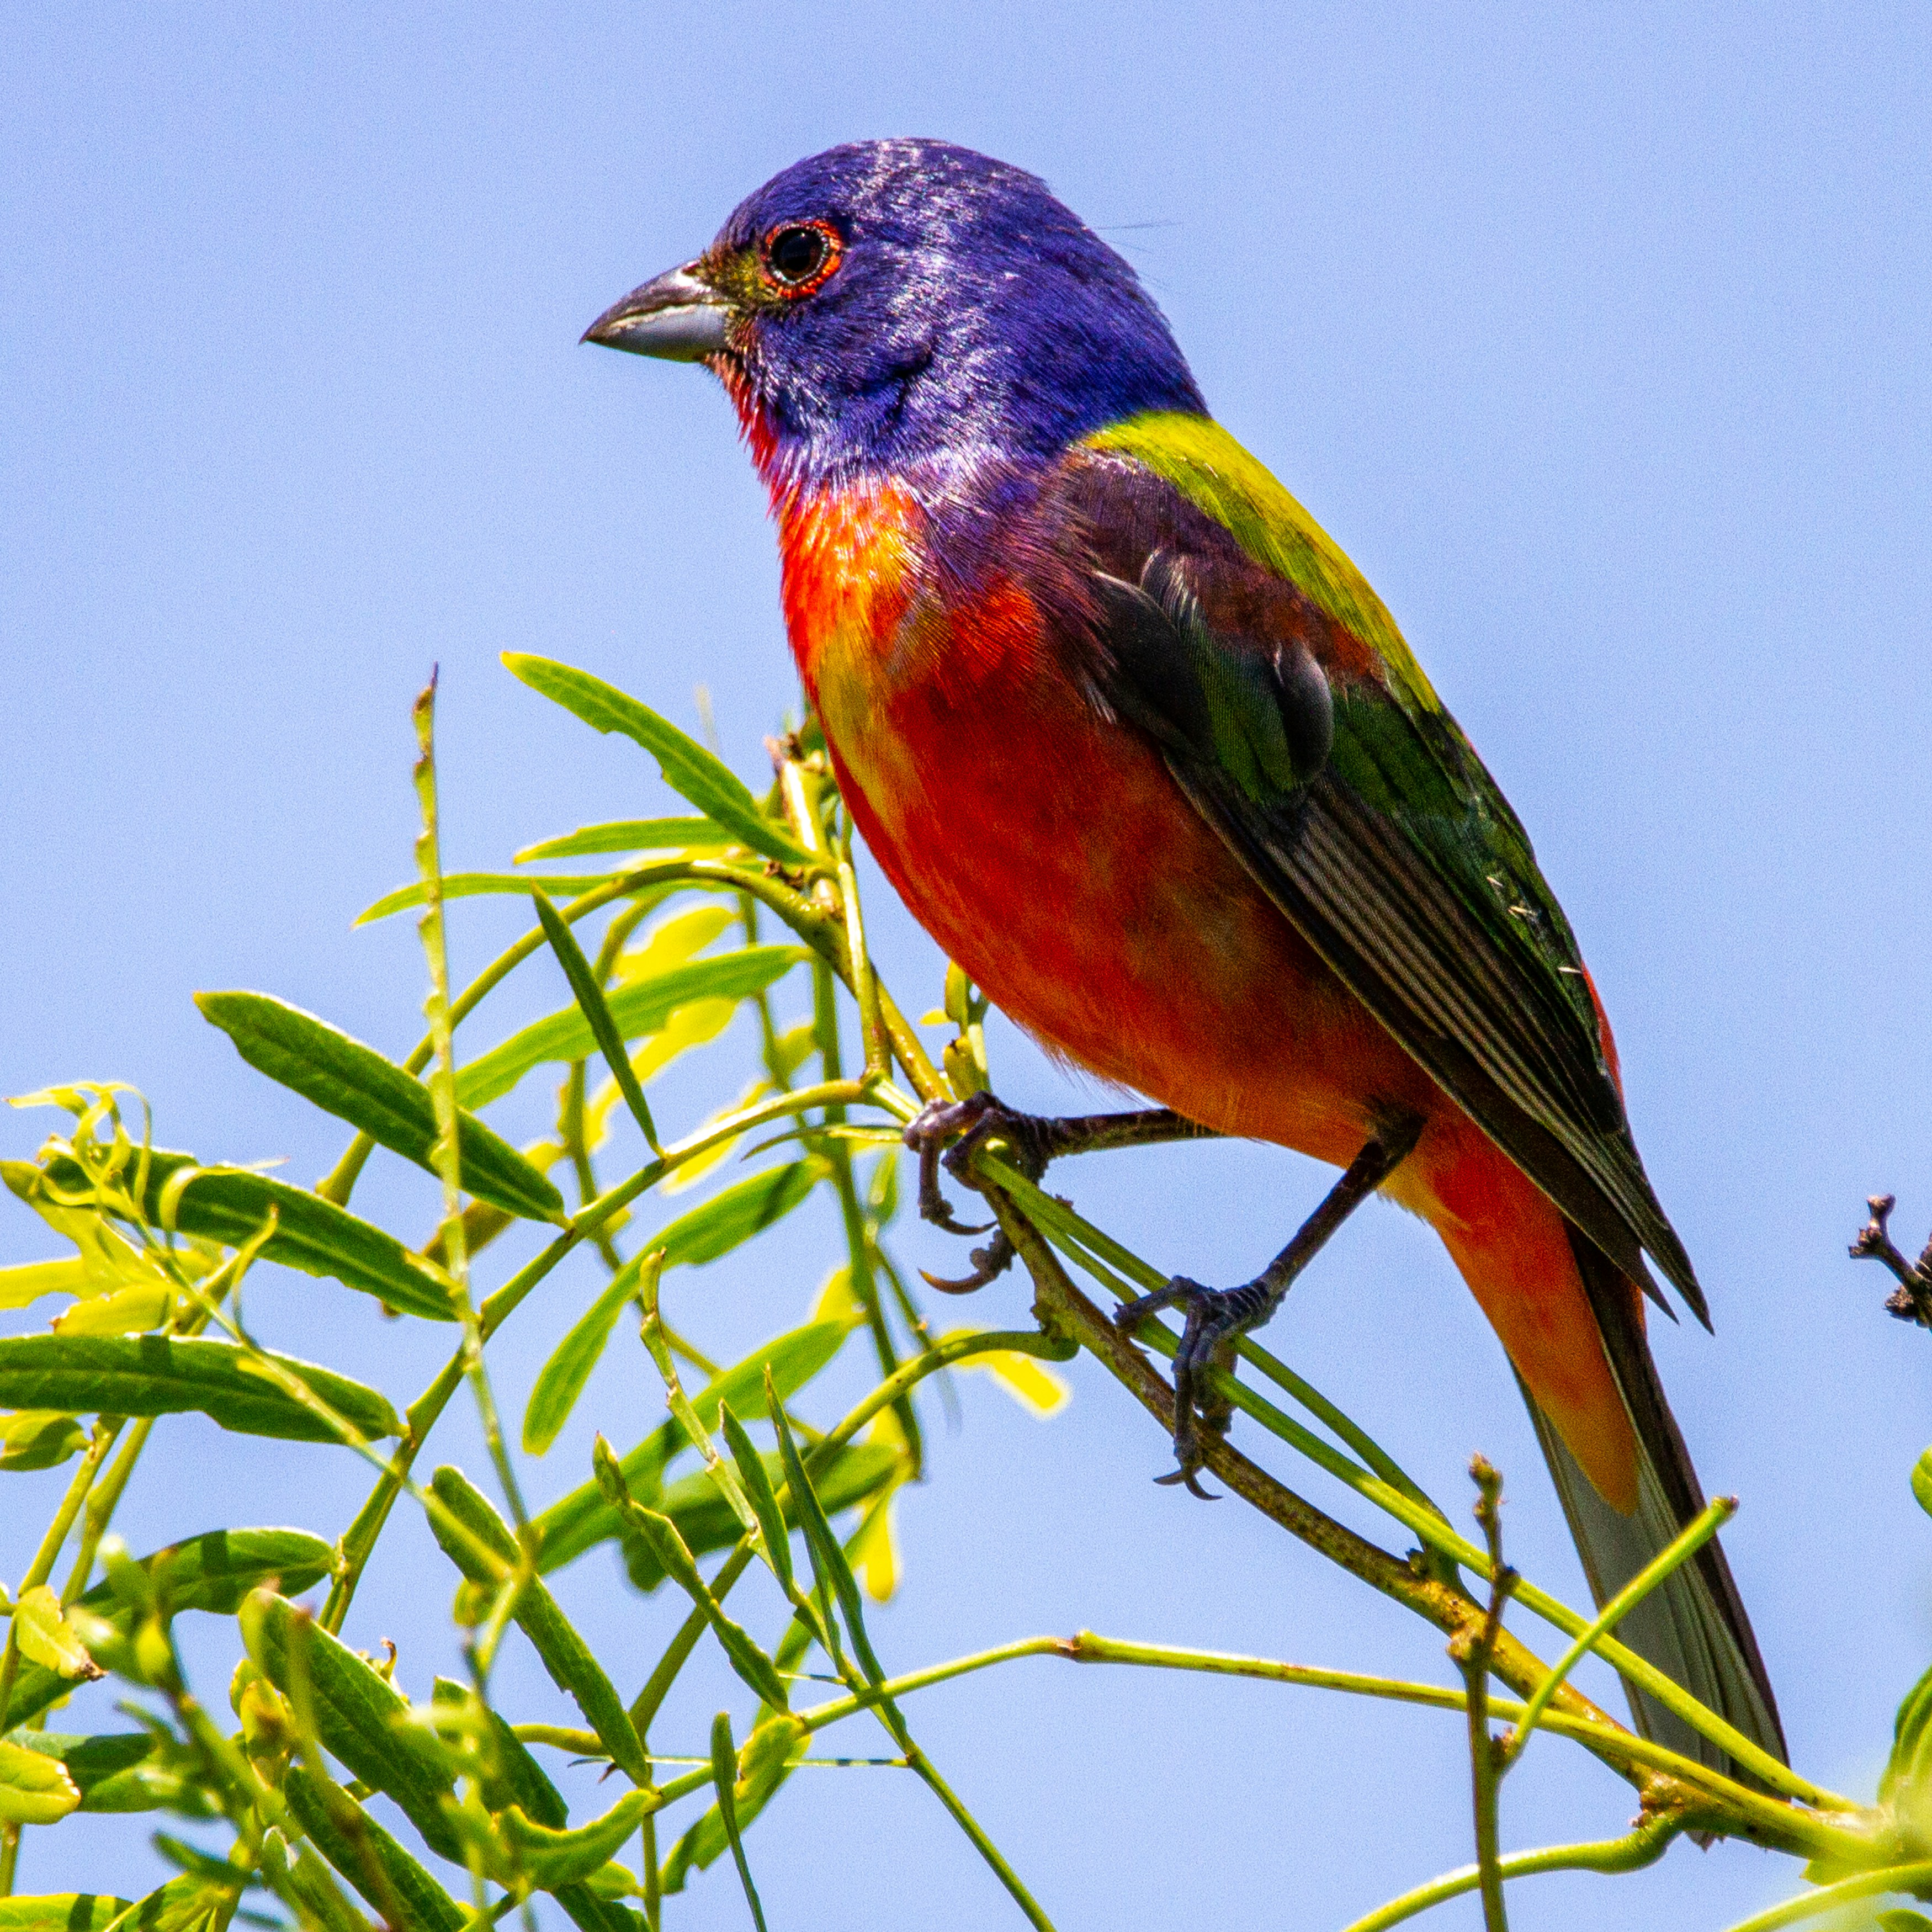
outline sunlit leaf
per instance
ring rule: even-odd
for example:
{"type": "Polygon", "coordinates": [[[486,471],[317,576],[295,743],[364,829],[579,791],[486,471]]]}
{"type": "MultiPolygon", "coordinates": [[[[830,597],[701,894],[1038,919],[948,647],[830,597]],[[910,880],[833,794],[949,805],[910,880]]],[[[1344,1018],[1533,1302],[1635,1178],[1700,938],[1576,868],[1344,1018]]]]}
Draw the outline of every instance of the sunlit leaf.
{"type": "Polygon", "coordinates": [[[122,1335],[156,1329],[167,1320],[174,1298],[167,1285],[136,1286],[77,1301],[52,1321],[50,1325],[54,1333],[68,1336],[122,1335]]]}
{"type": "Polygon", "coordinates": [[[111,1921],[130,1909],[130,1902],[108,1894],[67,1894],[31,1898],[0,1898],[0,1932],[104,1932],[111,1921]]]}
{"type": "MultiPolygon", "coordinates": [[[[206,1018],[229,1035],[241,1057],[251,1066],[422,1168],[436,1173],[431,1155],[438,1132],[432,1098],[424,1083],[373,1048],[310,1014],[269,996],[250,992],[199,993],[195,1002],[206,1018]]],[[[554,1222],[563,1217],[562,1196],[544,1174],[474,1114],[460,1113],[457,1132],[462,1184],[466,1192],[520,1216],[554,1222]]]]}
{"type": "Polygon", "coordinates": [[[718,1258],[776,1223],[802,1204],[830,1170],[815,1157],[765,1172],[734,1184],[649,1238],[649,1246],[665,1251],[664,1266],[702,1265],[718,1258]]]}
{"type": "MultiPolygon", "coordinates": [[[[262,1257],[375,1295],[392,1307],[435,1320],[454,1319],[444,1278],[390,1234],[311,1192],[244,1168],[199,1166],[190,1154],[156,1149],[152,1154],[146,1198],[139,1204],[152,1226],[161,1226],[164,1191],[172,1200],[174,1226],[182,1233],[238,1248],[256,1239],[273,1212],[276,1228],[261,1251],[262,1257]],[[192,1176],[182,1184],[177,1178],[192,1169],[192,1176]]],[[[79,1163],[63,1156],[50,1163],[49,1180],[64,1190],[79,1192],[87,1183],[79,1163]]]]}
{"type": "MultiPolygon", "coordinates": [[[[740,999],[767,988],[808,955],[792,946],[748,948],[689,963],[616,991],[608,1003],[621,1037],[628,1040],[660,1031],[678,1008],[696,1000],[725,998],[740,999]]],[[[532,1067],[545,1062],[567,1062],[589,1058],[595,1046],[588,1024],[575,1004],[537,1022],[458,1070],[458,1098],[464,1106],[480,1107],[508,1092],[532,1067]]]]}
{"type": "Polygon", "coordinates": [[[674,818],[608,822],[586,827],[528,846],[513,854],[513,862],[522,864],[553,859],[626,853],[637,850],[720,849],[730,842],[728,835],[716,822],[704,818],[674,818]]]}
{"type": "Polygon", "coordinates": [[[504,654],[505,665],[521,681],[570,711],[601,733],[619,732],[632,738],[656,759],[665,782],[711,820],[752,850],[793,866],[808,863],[808,856],[782,826],[763,814],[746,787],[718,759],[650,708],[590,674],[540,656],[514,652],[504,654]]]}
{"type": "Polygon", "coordinates": [[[64,1766],[58,1760],[0,1739],[0,1821],[16,1824],[50,1825],[79,1808],[81,1794],[64,1766]]]}
{"type": "Polygon", "coordinates": [[[14,1607],[15,1639],[22,1656],[68,1680],[98,1678],[102,1673],[64,1618],[58,1597],[51,1588],[44,1585],[24,1592],[14,1607]]]}
{"type": "Polygon", "coordinates": [[[890,1496],[872,1506],[851,1549],[849,1558],[868,1597],[877,1604],[889,1602],[897,1592],[901,1570],[895,1531],[896,1502],[890,1496]]]}
{"type": "Polygon", "coordinates": [[[985,1372],[1010,1396],[1030,1414],[1043,1420],[1058,1413],[1071,1400],[1070,1388],[1064,1378],[1036,1358],[1018,1352],[996,1352],[971,1356],[955,1365],[958,1372],[985,1372]]]}
{"type": "Polygon", "coordinates": [[[613,978],[620,985],[653,976],[689,959],[740,920],[737,908],[728,904],[704,904],[673,916],[655,927],[643,944],[625,951],[617,961],[613,978]]]}
{"type": "Polygon", "coordinates": [[[52,1467],[65,1461],[85,1445],[87,1433],[68,1414],[52,1412],[31,1410],[0,1417],[0,1470],[26,1472],[52,1467]]]}
{"type": "MultiPolygon", "coordinates": [[[[598,888],[623,875],[620,870],[588,874],[529,875],[512,873],[457,873],[444,874],[441,884],[445,899],[511,893],[526,898],[532,883],[542,886],[555,897],[566,898],[598,888]]],[[[379,921],[398,913],[419,908],[425,903],[426,889],[419,880],[392,890],[365,908],[352,922],[357,926],[379,921]]]]}
{"type": "Polygon", "coordinates": [[[0,1268],[0,1311],[24,1308],[44,1295],[58,1293],[78,1297],[91,1292],[82,1262],[77,1257],[64,1259],[23,1264],[0,1268]]]}

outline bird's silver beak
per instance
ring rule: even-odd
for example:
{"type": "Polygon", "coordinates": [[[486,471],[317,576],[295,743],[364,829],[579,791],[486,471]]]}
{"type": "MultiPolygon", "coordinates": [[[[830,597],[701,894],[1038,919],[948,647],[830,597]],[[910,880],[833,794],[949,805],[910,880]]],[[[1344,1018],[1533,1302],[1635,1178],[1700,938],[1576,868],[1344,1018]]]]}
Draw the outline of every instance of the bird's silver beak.
{"type": "Polygon", "coordinates": [[[730,307],[697,273],[695,262],[666,272],[632,291],[599,316],[580,339],[634,353],[675,361],[697,362],[727,348],[726,329],[733,313],[730,307]]]}

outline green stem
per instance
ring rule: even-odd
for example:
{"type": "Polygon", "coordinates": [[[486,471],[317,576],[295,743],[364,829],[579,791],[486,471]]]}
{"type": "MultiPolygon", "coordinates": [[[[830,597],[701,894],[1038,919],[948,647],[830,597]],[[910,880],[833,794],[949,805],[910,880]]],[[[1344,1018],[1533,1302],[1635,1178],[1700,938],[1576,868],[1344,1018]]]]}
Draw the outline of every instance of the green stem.
{"type": "Polygon", "coordinates": [[[1577,1663],[1640,1602],[1702,1547],[1738,1510],[1737,1498],[1720,1497],[1709,1504],[1664,1550],[1618,1592],[1574,1641],[1529,1699],[1522,1716],[1506,1742],[1502,1768],[1505,1773],[1520,1756],[1549,1702],[1577,1663]]]}
{"type": "MultiPolygon", "coordinates": [[[[1506,1880],[1555,1871],[1584,1870],[1612,1875],[1639,1870],[1656,1862],[1684,1828],[1682,1819],[1667,1814],[1652,1820],[1622,1838],[1556,1846],[1508,1855],[1499,1860],[1500,1874],[1506,1880]]],[[[1479,1888],[1480,1868],[1473,1865],[1448,1874],[1394,1900],[1347,1927],[1345,1932],[1382,1932],[1438,1904],[1479,1888]]]]}
{"type": "Polygon", "coordinates": [[[1932,1886],[1932,1861],[1899,1866],[1844,1880],[1789,1901],[1732,1926],[1728,1932],[1777,1932],[1782,1928],[1824,1915],[1840,1905],[1891,1892],[1900,1892],[1923,1899],[1932,1886]]]}

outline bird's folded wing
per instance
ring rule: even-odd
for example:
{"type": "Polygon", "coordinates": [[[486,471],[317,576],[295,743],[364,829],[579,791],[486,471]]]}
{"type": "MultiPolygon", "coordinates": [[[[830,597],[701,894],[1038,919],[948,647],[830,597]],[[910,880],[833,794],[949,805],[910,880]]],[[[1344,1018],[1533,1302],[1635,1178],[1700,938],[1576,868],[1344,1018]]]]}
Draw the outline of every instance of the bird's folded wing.
{"type": "Polygon", "coordinates": [[[1210,490],[1189,490],[1187,469],[1166,462],[1163,476],[1111,432],[1108,452],[1083,460],[1069,495],[1092,540],[1083,671],[1098,702],[1158,743],[1181,790],[1352,991],[1619,1270],[1649,1288],[1646,1251],[1702,1320],[1706,1307],[1687,1256],[1651,1191],[1630,1136],[1592,995],[1574,938],[1515,816],[1360,578],[1336,594],[1334,549],[1286,492],[1246,459],[1275,493],[1243,519],[1221,518],[1232,464],[1221,464],[1210,490]],[[1301,518],[1306,526],[1265,544],[1266,514],[1301,518]]]}

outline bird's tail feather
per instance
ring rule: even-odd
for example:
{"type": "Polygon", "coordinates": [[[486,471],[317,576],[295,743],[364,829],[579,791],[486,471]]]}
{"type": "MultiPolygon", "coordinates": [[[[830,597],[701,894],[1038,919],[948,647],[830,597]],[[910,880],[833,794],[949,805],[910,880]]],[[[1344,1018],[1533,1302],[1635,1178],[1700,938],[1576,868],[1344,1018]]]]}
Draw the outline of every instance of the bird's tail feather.
{"type": "MultiPolygon", "coordinates": [[[[1603,1334],[1608,1358],[1634,1424],[1640,1456],[1639,1507],[1623,1516],[1603,1498],[1525,1388],[1524,1396],[1598,1605],[1603,1605],[1664,1550],[1705,1507],[1705,1499],[1684,1444],[1664,1396],[1629,1284],[1584,1237],[1572,1234],[1578,1264],[1603,1334]]],[[[1748,1619],[1722,1551],[1714,1538],[1625,1617],[1614,1635],[1775,1758],[1788,1760],[1775,1699],[1748,1619]]],[[[1645,1737],[1696,1760],[1754,1783],[1725,1753],[1633,1685],[1626,1684],[1636,1727],[1645,1737]]]]}

